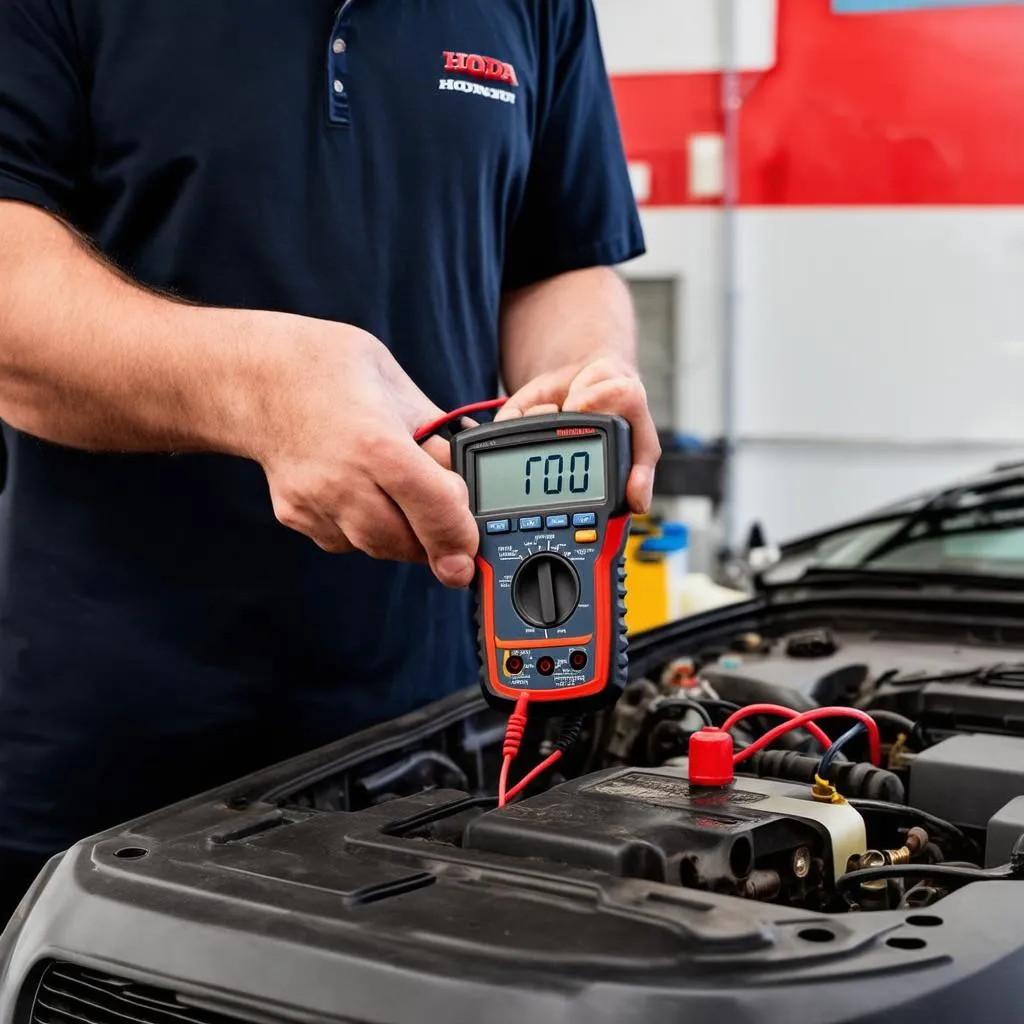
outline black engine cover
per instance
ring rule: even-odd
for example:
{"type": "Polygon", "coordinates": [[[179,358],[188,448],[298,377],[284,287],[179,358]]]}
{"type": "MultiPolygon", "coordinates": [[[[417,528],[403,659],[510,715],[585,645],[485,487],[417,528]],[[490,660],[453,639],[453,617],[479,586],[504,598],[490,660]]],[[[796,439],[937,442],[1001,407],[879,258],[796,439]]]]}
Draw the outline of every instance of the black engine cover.
{"type": "Polygon", "coordinates": [[[815,882],[831,863],[828,835],[820,824],[771,811],[772,786],[781,798],[793,792],[793,784],[741,779],[730,788],[691,787],[682,769],[663,769],[604,772],[562,785],[530,800],[479,816],[464,830],[464,848],[588,867],[612,875],[725,891],[736,889],[756,870],[778,870],[783,879],[791,875],[793,852],[805,847],[817,865],[815,882]]]}

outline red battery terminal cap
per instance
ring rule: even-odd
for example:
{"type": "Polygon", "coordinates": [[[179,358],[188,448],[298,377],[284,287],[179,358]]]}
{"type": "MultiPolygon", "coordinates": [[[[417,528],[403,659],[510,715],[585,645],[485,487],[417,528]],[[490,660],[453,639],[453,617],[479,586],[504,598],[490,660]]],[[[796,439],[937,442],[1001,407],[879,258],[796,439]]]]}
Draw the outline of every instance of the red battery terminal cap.
{"type": "Polygon", "coordinates": [[[731,784],[734,780],[734,748],[732,735],[719,728],[709,726],[691,735],[688,748],[689,762],[689,780],[692,785],[710,787],[721,787],[731,784]]]}

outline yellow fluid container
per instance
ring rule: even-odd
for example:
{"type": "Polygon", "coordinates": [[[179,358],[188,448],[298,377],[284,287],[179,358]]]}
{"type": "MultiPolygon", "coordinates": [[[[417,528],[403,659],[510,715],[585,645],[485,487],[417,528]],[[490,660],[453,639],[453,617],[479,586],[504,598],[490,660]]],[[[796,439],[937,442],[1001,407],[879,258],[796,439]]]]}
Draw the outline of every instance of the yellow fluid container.
{"type": "Polygon", "coordinates": [[[626,624],[629,633],[637,633],[663,625],[678,617],[679,596],[687,571],[687,530],[680,524],[668,523],[657,527],[646,517],[634,517],[630,535],[626,543],[625,560],[627,573],[626,624]]]}

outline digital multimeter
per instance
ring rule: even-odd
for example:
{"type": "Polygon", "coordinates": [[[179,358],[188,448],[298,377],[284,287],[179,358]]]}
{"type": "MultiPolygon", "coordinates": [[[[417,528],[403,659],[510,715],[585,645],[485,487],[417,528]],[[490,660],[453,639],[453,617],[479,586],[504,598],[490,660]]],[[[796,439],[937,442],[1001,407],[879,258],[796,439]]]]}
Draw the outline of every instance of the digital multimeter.
{"type": "Polygon", "coordinates": [[[625,419],[604,415],[559,413],[493,423],[464,430],[452,439],[452,465],[467,483],[472,511],[480,529],[476,590],[482,689],[490,704],[507,708],[526,692],[532,702],[572,702],[574,712],[614,701],[625,687],[627,671],[623,553],[630,519],[625,491],[632,463],[630,429],[625,419]]]}

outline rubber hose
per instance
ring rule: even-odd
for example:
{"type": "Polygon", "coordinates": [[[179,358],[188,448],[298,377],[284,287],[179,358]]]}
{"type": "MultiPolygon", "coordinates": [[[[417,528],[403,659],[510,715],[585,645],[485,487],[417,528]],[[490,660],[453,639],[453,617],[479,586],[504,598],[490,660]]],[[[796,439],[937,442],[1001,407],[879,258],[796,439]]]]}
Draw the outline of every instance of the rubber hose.
{"type": "MultiPolygon", "coordinates": [[[[879,800],[899,804],[905,802],[905,790],[901,779],[893,773],[864,762],[836,762],[832,764],[830,781],[844,797],[879,800]]],[[[753,755],[737,767],[738,773],[754,774],[759,777],[813,784],[820,762],[820,757],[787,750],[764,750],[753,755]]]]}

